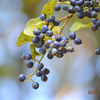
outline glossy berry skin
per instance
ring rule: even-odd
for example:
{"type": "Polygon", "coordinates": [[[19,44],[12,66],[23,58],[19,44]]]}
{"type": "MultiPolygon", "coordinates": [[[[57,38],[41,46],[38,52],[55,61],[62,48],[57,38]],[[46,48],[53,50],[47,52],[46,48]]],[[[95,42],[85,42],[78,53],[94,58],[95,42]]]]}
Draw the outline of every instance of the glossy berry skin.
{"type": "Polygon", "coordinates": [[[70,0],[70,4],[73,6],[75,6],[75,4],[76,0],[70,0]]]}
{"type": "Polygon", "coordinates": [[[42,33],[46,33],[48,30],[48,26],[47,25],[43,25],[41,31],[42,33]]]}
{"type": "Polygon", "coordinates": [[[75,38],[74,41],[75,44],[78,45],[82,44],[82,40],[78,38],[75,38]]]}
{"type": "Polygon", "coordinates": [[[75,11],[78,12],[82,11],[82,8],[79,6],[75,6],[75,11]]]}
{"type": "Polygon", "coordinates": [[[46,49],[42,47],[42,48],[39,49],[39,51],[41,54],[45,54],[46,53],[46,49]]]}
{"type": "Polygon", "coordinates": [[[65,48],[63,48],[61,49],[62,53],[67,53],[67,49],[65,48]]]}
{"type": "Polygon", "coordinates": [[[55,48],[53,48],[51,52],[52,55],[54,55],[58,53],[58,50],[55,48]]]}
{"type": "Polygon", "coordinates": [[[91,29],[92,27],[92,31],[96,31],[98,29],[97,25],[93,24],[95,25],[92,25],[91,29]]]}
{"type": "Polygon", "coordinates": [[[53,40],[49,40],[51,39],[47,40],[47,42],[49,45],[53,43],[53,40]]]}
{"type": "Polygon", "coordinates": [[[70,6],[68,9],[68,12],[72,14],[76,13],[75,12],[75,10],[74,6],[70,6]]]}
{"type": "Polygon", "coordinates": [[[71,39],[75,39],[76,37],[75,31],[74,33],[73,31],[69,33],[69,38],[71,39]]]}
{"type": "Polygon", "coordinates": [[[53,36],[53,32],[50,30],[49,29],[46,33],[46,34],[48,37],[52,37],[53,36]]]}
{"type": "Polygon", "coordinates": [[[41,39],[38,44],[39,44],[43,46],[45,42],[45,41],[41,39]]]}
{"type": "Polygon", "coordinates": [[[33,82],[35,83],[32,83],[32,88],[34,89],[38,89],[39,85],[37,82],[33,82]]]}
{"type": "Polygon", "coordinates": [[[39,37],[38,38],[37,36],[33,38],[32,41],[34,44],[39,43],[40,40],[39,37]]]}
{"type": "Polygon", "coordinates": [[[50,22],[54,22],[55,18],[55,16],[53,15],[51,15],[48,20],[50,22]]]}
{"type": "Polygon", "coordinates": [[[37,77],[41,77],[42,75],[42,71],[41,70],[37,70],[36,75],[37,77]]]}
{"type": "Polygon", "coordinates": [[[91,15],[90,11],[88,10],[90,9],[88,9],[84,11],[85,16],[90,17],[88,18],[92,18],[91,15]]]}
{"type": "Polygon", "coordinates": [[[63,40],[60,41],[60,46],[63,47],[67,46],[66,45],[66,42],[63,40]]]}
{"type": "Polygon", "coordinates": [[[77,13],[77,17],[80,19],[83,19],[85,16],[84,12],[82,11],[77,13]]]}
{"type": "Polygon", "coordinates": [[[46,18],[46,15],[45,14],[41,14],[40,17],[40,18],[43,22],[46,18]]]}
{"type": "Polygon", "coordinates": [[[69,41],[68,42],[69,38],[67,37],[63,37],[62,40],[64,40],[67,44],[69,41]]]}
{"type": "Polygon", "coordinates": [[[100,49],[96,49],[95,52],[96,55],[100,55],[100,49]]]}
{"type": "Polygon", "coordinates": [[[54,20],[53,24],[55,25],[53,26],[57,26],[61,23],[60,22],[59,20],[54,20]]]}
{"type": "Polygon", "coordinates": [[[25,60],[31,60],[32,58],[31,54],[26,54],[25,56],[25,60]]]}
{"type": "Polygon", "coordinates": [[[35,29],[33,32],[34,35],[39,36],[37,35],[41,34],[41,31],[39,29],[35,29]]]}
{"type": "Polygon", "coordinates": [[[47,57],[49,59],[53,59],[53,55],[50,55],[48,52],[47,57]]]}
{"type": "Polygon", "coordinates": [[[26,79],[25,75],[24,74],[20,74],[18,77],[18,79],[20,82],[24,82],[26,79]]]}
{"type": "Polygon", "coordinates": [[[90,5],[90,1],[85,1],[84,5],[86,6],[84,7],[89,7],[90,5]]]}
{"type": "Polygon", "coordinates": [[[45,82],[49,79],[48,78],[44,73],[41,77],[41,79],[44,83],[45,82]]]}
{"type": "Polygon", "coordinates": [[[96,18],[97,16],[97,12],[95,11],[91,11],[91,17],[96,18]]]}
{"type": "Polygon", "coordinates": [[[46,36],[42,33],[41,34],[40,33],[38,37],[40,38],[38,39],[44,39],[45,37],[46,36]]]}
{"type": "Polygon", "coordinates": [[[42,72],[44,73],[42,74],[49,74],[50,72],[50,70],[46,68],[44,68],[42,72]]]}
{"type": "Polygon", "coordinates": [[[22,59],[25,60],[25,55],[28,55],[26,54],[22,54],[22,59]]]}
{"type": "Polygon", "coordinates": [[[96,22],[96,26],[100,27],[100,20],[96,22]]]}
{"type": "Polygon", "coordinates": [[[37,65],[37,69],[40,70],[45,66],[43,65],[45,64],[41,63],[37,65]]]}
{"type": "Polygon", "coordinates": [[[96,12],[100,12],[100,8],[99,7],[95,7],[94,9],[96,12]]]}
{"type": "Polygon", "coordinates": [[[54,8],[55,11],[59,11],[61,8],[57,3],[54,8]]]}
{"type": "Polygon", "coordinates": [[[99,20],[97,18],[93,18],[92,21],[94,24],[99,20]]]}
{"type": "Polygon", "coordinates": [[[56,57],[61,58],[63,57],[63,52],[58,52],[60,53],[57,53],[56,57]]]}
{"type": "Polygon", "coordinates": [[[67,11],[68,9],[67,5],[63,5],[62,8],[63,10],[67,11]]]}
{"type": "Polygon", "coordinates": [[[33,66],[33,62],[31,61],[30,60],[27,64],[28,69],[29,68],[32,68],[33,66]]]}
{"type": "Polygon", "coordinates": [[[56,34],[55,37],[56,41],[60,42],[62,38],[60,35],[56,34]]]}
{"type": "Polygon", "coordinates": [[[56,48],[58,48],[60,45],[60,43],[56,41],[53,42],[53,47],[56,48]]]}

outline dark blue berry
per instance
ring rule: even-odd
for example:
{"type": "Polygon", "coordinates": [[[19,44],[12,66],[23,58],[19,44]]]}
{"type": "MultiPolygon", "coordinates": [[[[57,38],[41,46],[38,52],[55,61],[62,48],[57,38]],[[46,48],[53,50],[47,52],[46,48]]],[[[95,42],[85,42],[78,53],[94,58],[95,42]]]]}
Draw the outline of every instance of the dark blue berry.
{"type": "Polygon", "coordinates": [[[98,17],[97,16],[97,12],[95,11],[91,11],[91,16],[94,18],[98,17]]]}
{"type": "Polygon", "coordinates": [[[56,41],[53,42],[53,47],[56,48],[58,48],[60,45],[60,43],[56,41]]]}
{"type": "Polygon", "coordinates": [[[96,26],[100,27],[100,20],[96,22],[96,26]]]}
{"type": "Polygon", "coordinates": [[[66,45],[66,42],[63,40],[60,41],[60,46],[63,47],[67,46],[66,45]]]}
{"type": "Polygon", "coordinates": [[[67,49],[65,48],[61,48],[62,53],[67,53],[67,49]]]}
{"type": "Polygon", "coordinates": [[[75,38],[74,41],[75,44],[78,45],[82,44],[82,40],[78,38],[75,38]]]}
{"type": "Polygon", "coordinates": [[[41,77],[42,75],[42,71],[41,70],[37,70],[36,75],[36,76],[41,77]]]}
{"type": "Polygon", "coordinates": [[[42,47],[42,48],[39,49],[39,51],[41,54],[45,54],[46,53],[46,49],[42,47]]]}
{"type": "Polygon", "coordinates": [[[20,74],[18,77],[18,79],[20,82],[24,82],[26,79],[25,75],[24,74],[20,74]]]}
{"type": "Polygon", "coordinates": [[[41,14],[40,17],[40,18],[43,22],[46,18],[46,15],[45,14],[41,14]]]}
{"type": "Polygon", "coordinates": [[[52,37],[53,36],[53,32],[50,30],[49,29],[46,33],[46,34],[48,37],[52,37]]]}
{"type": "Polygon", "coordinates": [[[85,16],[84,12],[82,11],[77,13],[77,17],[80,19],[83,19],[85,16]]]}
{"type": "Polygon", "coordinates": [[[42,72],[44,73],[42,74],[49,74],[50,72],[50,70],[46,68],[44,68],[42,72]]]}
{"type": "Polygon", "coordinates": [[[54,55],[58,53],[58,50],[55,48],[53,48],[51,52],[53,56],[54,55]]]}
{"type": "Polygon", "coordinates": [[[43,25],[41,31],[42,33],[46,33],[48,30],[48,26],[47,25],[43,25]]]}
{"type": "Polygon", "coordinates": [[[75,10],[74,6],[70,6],[68,9],[68,12],[72,14],[76,13],[75,12],[75,10]]]}
{"type": "Polygon", "coordinates": [[[91,6],[90,5],[90,1],[85,1],[84,5],[87,7],[91,6]]]}
{"type": "Polygon", "coordinates": [[[82,11],[82,8],[79,6],[75,6],[75,11],[78,12],[82,11]]]}
{"type": "Polygon", "coordinates": [[[76,37],[75,31],[74,33],[73,31],[69,33],[69,38],[71,39],[75,39],[76,37]]]}
{"type": "Polygon", "coordinates": [[[96,49],[95,52],[96,55],[100,55],[100,49],[96,49]]]}
{"type": "Polygon", "coordinates": [[[60,22],[59,20],[54,20],[53,24],[55,25],[53,26],[57,26],[61,23],[60,22]]]}
{"type": "Polygon", "coordinates": [[[32,83],[32,85],[33,89],[37,89],[39,86],[40,85],[36,82],[32,83]]]}
{"type": "Polygon", "coordinates": [[[53,15],[51,15],[48,20],[50,21],[48,22],[54,22],[55,18],[55,16],[53,15]]]}
{"type": "Polygon", "coordinates": [[[96,12],[100,12],[100,8],[99,7],[95,7],[94,9],[96,12]]]}
{"type": "Polygon", "coordinates": [[[37,65],[37,69],[40,70],[44,67],[44,64],[42,63],[40,63],[37,65]]]}
{"type": "Polygon", "coordinates": [[[39,43],[40,40],[39,37],[38,38],[37,36],[33,38],[32,41],[34,44],[39,43]]]}
{"type": "Polygon", "coordinates": [[[63,5],[62,8],[63,10],[67,11],[68,9],[67,5],[63,5]]]}
{"type": "Polygon", "coordinates": [[[33,66],[33,62],[31,61],[30,60],[27,64],[28,69],[29,68],[32,68],[33,66]]]}
{"type": "Polygon", "coordinates": [[[70,0],[70,4],[73,6],[75,6],[75,4],[76,0],[70,0]]]}
{"type": "Polygon", "coordinates": [[[61,58],[63,57],[63,52],[60,52],[56,54],[56,57],[61,58]]]}
{"type": "Polygon", "coordinates": [[[39,29],[35,29],[33,32],[34,35],[39,36],[37,35],[41,34],[41,31],[39,29]]]}
{"type": "Polygon", "coordinates": [[[22,57],[25,61],[25,55],[26,55],[28,54],[23,54],[22,57]]]}
{"type": "Polygon", "coordinates": [[[92,21],[94,24],[99,20],[97,18],[93,18],[92,21]]]}
{"type": "Polygon", "coordinates": [[[44,73],[41,77],[41,79],[44,83],[45,82],[49,79],[48,78],[44,73]]]}
{"type": "Polygon", "coordinates": [[[80,6],[84,4],[84,0],[79,0],[76,5],[79,5],[80,6]]]}
{"type": "Polygon", "coordinates": [[[38,36],[40,40],[41,39],[44,39],[45,37],[46,36],[42,33],[38,36]]]}
{"type": "Polygon", "coordinates": [[[48,53],[47,56],[48,59],[52,59],[53,57],[54,56],[48,53]]]}
{"type": "Polygon", "coordinates": [[[68,37],[63,37],[62,40],[64,40],[67,44],[69,42],[68,39],[69,41],[68,37]]]}
{"type": "Polygon", "coordinates": [[[31,60],[32,58],[31,54],[26,54],[25,56],[25,60],[31,60]]]}
{"type": "Polygon", "coordinates": [[[56,41],[60,42],[62,38],[60,35],[56,34],[55,37],[56,41]]]}
{"type": "Polygon", "coordinates": [[[60,6],[56,4],[54,8],[55,11],[58,11],[62,8],[60,6]]]}
{"type": "Polygon", "coordinates": [[[93,24],[95,25],[92,25],[91,29],[92,27],[92,31],[96,31],[98,29],[97,25],[93,24]]]}

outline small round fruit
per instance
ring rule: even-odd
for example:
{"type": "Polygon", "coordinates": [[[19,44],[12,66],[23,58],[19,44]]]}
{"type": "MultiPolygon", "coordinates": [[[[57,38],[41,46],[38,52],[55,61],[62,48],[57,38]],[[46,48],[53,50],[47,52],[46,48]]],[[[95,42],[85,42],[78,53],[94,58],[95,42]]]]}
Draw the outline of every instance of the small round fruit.
{"type": "Polygon", "coordinates": [[[92,25],[91,29],[92,27],[92,31],[96,31],[98,29],[97,25],[93,24],[95,25],[92,25]]]}
{"type": "Polygon", "coordinates": [[[18,79],[20,82],[24,82],[26,79],[25,75],[24,74],[20,74],[18,77],[18,79]]]}
{"type": "Polygon", "coordinates": [[[91,16],[94,18],[98,17],[97,16],[97,12],[95,11],[91,11],[91,16]]]}
{"type": "Polygon", "coordinates": [[[45,14],[41,14],[40,17],[40,18],[43,22],[46,18],[46,15],[45,14]]]}
{"type": "Polygon", "coordinates": [[[100,49],[96,49],[95,52],[96,55],[100,55],[100,49]]]}
{"type": "Polygon", "coordinates": [[[48,30],[48,26],[47,25],[43,25],[41,31],[42,33],[46,33],[48,30]]]}
{"type": "Polygon", "coordinates": [[[55,16],[53,15],[51,15],[48,20],[50,22],[54,22],[55,18],[55,16]]]}
{"type": "Polygon", "coordinates": [[[37,69],[40,70],[44,67],[44,64],[42,63],[40,63],[37,65],[37,69]]]}
{"type": "Polygon", "coordinates": [[[74,41],[75,44],[78,45],[82,44],[82,40],[79,38],[75,38],[74,41]]]}
{"type": "Polygon", "coordinates": [[[55,11],[59,11],[61,8],[57,3],[54,8],[55,11]]]}
{"type": "Polygon", "coordinates": [[[25,56],[25,60],[31,60],[32,58],[31,54],[26,54],[25,56]]]}
{"type": "Polygon", "coordinates": [[[50,70],[46,68],[44,68],[42,72],[44,73],[42,74],[49,74],[50,72],[50,70]]]}
{"type": "Polygon", "coordinates": [[[69,38],[71,39],[75,39],[76,37],[75,31],[74,33],[73,31],[69,33],[69,38]]]}
{"type": "Polygon", "coordinates": [[[33,32],[34,35],[39,36],[37,35],[41,34],[41,31],[39,29],[35,29],[33,32]]]}
{"type": "Polygon", "coordinates": [[[68,9],[67,5],[63,5],[62,8],[63,10],[67,11],[68,9]]]}
{"type": "Polygon", "coordinates": [[[33,82],[35,83],[32,83],[32,86],[35,90],[36,89],[40,86],[39,85],[37,82],[33,82]]]}
{"type": "Polygon", "coordinates": [[[46,49],[42,47],[42,48],[39,49],[39,51],[41,54],[45,54],[46,53],[46,49]]]}
{"type": "Polygon", "coordinates": [[[48,37],[52,37],[53,36],[53,32],[50,30],[49,29],[46,33],[46,34],[48,37]]]}
{"type": "Polygon", "coordinates": [[[42,75],[42,71],[41,70],[37,70],[36,75],[36,76],[41,77],[42,75]]]}
{"type": "Polygon", "coordinates": [[[61,23],[60,22],[59,20],[54,20],[53,24],[55,25],[53,26],[57,26],[61,23]]]}
{"type": "Polygon", "coordinates": [[[39,37],[38,38],[37,36],[33,38],[32,41],[34,44],[39,43],[40,40],[39,37]]]}
{"type": "Polygon", "coordinates": [[[31,61],[30,60],[27,64],[28,69],[29,68],[32,68],[33,66],[33,62],[31,61]]]}
{"type": "Polygon", "coordinates": [[[44,83],[45,82],[49,79],[48,78],[44,73],[41,77],[41,79],[44,83]]]}

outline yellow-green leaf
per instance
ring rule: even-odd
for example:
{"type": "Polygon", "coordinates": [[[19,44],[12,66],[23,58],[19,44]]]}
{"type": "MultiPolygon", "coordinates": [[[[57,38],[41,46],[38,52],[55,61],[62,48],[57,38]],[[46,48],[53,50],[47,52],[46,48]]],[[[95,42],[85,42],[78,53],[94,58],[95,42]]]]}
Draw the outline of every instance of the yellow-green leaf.
{"type": "Polygon", "coordinates": [[[62,27],[56,26],[54,26],[52,30],[54,35],[58,34],[61,28],[62,27]]]}
{"type": "Polygon", "coordinates": [[[86,28],[90,28],[93,24],[94,23],[84,24],[80,22],[76,22],[70,27],[70,31],[78,31],[79,29],[86,28]]]}
{"type": "Polygon", "coordinates": [[[27,22],[26,27],[24,31],[25,34],[29,36],[34,36],[33,33],[34,30],[37,29],[36,23],[37,24],[40,20],[41,22],[40,17],[39,17],[35,19],[31,19],[27,22]]]}
{"type": "Polygon", "coordinates": [[[32,57],[32,60],[34,60],[36,56],[40,56],[42,55],[35,50],[35,45],[34,44],[30,44],[30,48],[32,57]]]}
{"type": "Polygon", "coordinates": [[[17,40],[17,46],[23,45],[23,44],[27,43],[31,43],[34,36],[31,36],[25,35],[23,31],[22,31],[17,40]]]}
{"type": "Polygon", "coordinates": [[[57,0],[49,0],[49,3],[45,4],[45,6],[44,6],[42,11],[41,14],[45,14],[46,15],[46,19],[48,19],[50,15],[53,15],[55,5],[56,1],[57,0]]]}

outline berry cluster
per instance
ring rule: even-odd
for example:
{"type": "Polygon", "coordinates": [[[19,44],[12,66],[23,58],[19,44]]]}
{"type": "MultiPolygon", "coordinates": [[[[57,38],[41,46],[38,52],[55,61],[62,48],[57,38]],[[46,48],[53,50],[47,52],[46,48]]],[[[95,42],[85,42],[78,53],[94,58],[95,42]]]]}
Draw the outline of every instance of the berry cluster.
{"type": "MultiPolygon", "coordinates": [[[[85,16],[89,18],[93,18],[92,21],[94,24],[91,28],[92,28],[92,31],[96,31],[98,28],[99,26],[100,28],[100,21],[98,21],[97,17],[97,13],[99,13],[100,12],[100,8],[97,1],[95,0],[70,0],[70,5],[72,6],[68,7],[65,3],[62,7],[62,9],[69,12],[69,13],[74,14],[76,12],[77,13],[77,17],[80,19],[83,19],[85,16]]],[[[56,5],[55,6],[54,10],[57,11],[59,11],[61,8],[58,4],[56,5]]]]}

